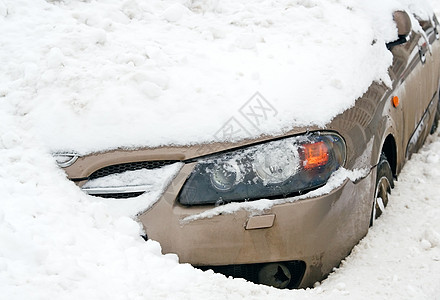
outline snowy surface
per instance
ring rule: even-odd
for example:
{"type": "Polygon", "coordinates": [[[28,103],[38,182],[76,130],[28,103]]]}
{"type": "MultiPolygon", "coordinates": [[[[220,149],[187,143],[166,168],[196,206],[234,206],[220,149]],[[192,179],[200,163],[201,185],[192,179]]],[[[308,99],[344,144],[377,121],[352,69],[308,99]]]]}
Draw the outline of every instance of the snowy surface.
{"type": "Polygon", "coordinates": [[[169,144],[191,144],[215,140],[231,140],[266,134],[280,133],[295,126],[324,125],[339,113],[350,107],[368,88],[372,81],[391,82],[386,70],[393,60],[384,43],[397,39],[397,30],[391,16],[394,10],[405,9],[426,15],[424,1],[396,0],[381,1],[327,0],[192,0],[141,1],[137,0],[100,1],[52,0],[0,0],[0,58],[3,63],[0,75],[0,97],[11,104],[14,113],[23,116],[22,122],[53,151],[75,151],[82,153],[124,147],[154,146],[169,144]],[[247,100],[260,91],[270,111],[254,109],[258,114],[267,113],[263,119],[244,118],[253,104],[247,100]],[[232,135],[215,135],[232,117],[240,131],[232,135]]]}
{"type": "MultiPolygon", "coordinates": [[[[257,19],[245,18],[252,7],[230,1],[194,1],[193,11],[186,7],[187,2],[165,1],[148,4],[138,1],[0,1],[0,121],[0,299],[38,299],[328,299],[440,299],[440,137],[439,132],[429,138],[425,147],[408,162],[399,178],[385,213],[339,268],[314,289],[283,291],[197,270],[186,264],[179,264],[176,255],[162,255],[159,244],[153,241],[144,242],[139,236],[141,229],[138,223],[126,216],[115,215],[105,202],[96,202],[79,190],[56,165],[49,152],[53,147],[70,148],[69,141],[73,136],[83,152],[102,147],[113,147],[112,142],[122,140],[127,147],[134,141],[143,143],[154,135],[146,129],[139,142],[133,128],[145,125],[144,120],[134,120],[130,128],[124,126],[144,106],[132,74],[144,71],[141,82],[150,75],[143,66],[151,62],[139,53],[139,44],[143,44],[150,59],[169,62],[164,68],[176,68],[173,78],[153,76],[156,81],[141,88],[150,98],[148,107],[153,110],[152,101],[157,101],[157,107],[168,106],[162,95],[171,96],[190,80],[185,71],[191,72],[195,81],[201,80],[201,95],[213,94],[214,79],[225,84],[255,80],[252,74],[203,73],[203,68],[211,59],[180,53],[156,27],[149,31],[136,26],[152,17],[151,26],[161,20],[183,37],[204,14],[211,21],[201,25],[199,35],[221,43],[212,49],[200,48],[199,39],[193,46],[194,53],[216,53],[211,57],[222,57],[221,47],[225,46],[246,64],[253,56],[240,57],[241,52],[254,44],[251,36],[243,37],[235,46],[236,34],[247,34],[253,28],[268,41],[284,43],[283,36],[288,33],[281,30],[280,36],[267,34],[272,31],[263,21],[276,13],[269,9],[256,11],[257,19]],[[233,30],[216,31],[216,25],[234,17],[245,24],[233,30]],[[121,89],[131,96],[130,104],[120,100],[121,89]],[[222,7],[225,19],[213,17],[216,7],[222,7]],[[150,14],[138,7],[148,5],[154,13],[163,8],[160,14],[150,14]],[[193,70],[192,65],[202,63],[201,69],[193,70]],[[247,8],[235,16],[232,12],[241,10],[237,6],[247,8]],[[177,28],[176,22],[190,22],[177,28]],[[100,139],[98,133],[106,133],[105,138],[100,139]],[[95,47],[103,50],[98,56],[95,47]],[[99,124],[112,125],[103,129],[99,124]],[[115,134],[117,139],[106,140],[115,134]],[[210,26],[215,30],[204,32],[210,26]],[[138,38],[142,43],[134,44],[138,38]]],[[[356,8],[365,5],[373,12],[375,7],[398,5],[393,1],[368,1],[371,5],[343,1],[310,1],[278,1],[283,5],[290,3],[300,5],[304,18],[316,14],[319,22],[320,12],[333,10],[342,12],[344,4],[350,3],[356,8]]],[[[367,30],[365,40],[381,32],[380,21],[372,32],[367,25],[370,20],[365,12],[365,18],[354,20],[339,17],[329,21],[323,30],[335,30],[340,22],[359,22],[359,31],[367,30]]],[[[255,85],[234,97],[236,106],[218,105],[218,114],[225,116],[246,101],[255,85]]],[[[281,113],[284,104],[275,95],[259,89],[281,113]]],[[[175,110],[190,110],[185,102],[160,115],[163,120],[175,110]]],[[[216,120],[216,114],[199,116],[202,125],[204,118],[221,123],[223,116],[216,120]]],[[[198,98],[194,98],[192,109],[202,111],[198,98]]],[[[353,81],[342,76],[340,83],[345,88],[353,81]]],[[[222,89],[221,99],[238,91],[222,89]]],[[[353,95],[363,90],[360,84],[347,94],[353,95]]],[[[178,139],[180,131],[170,132],[170,139],[178,139]]],[[[145,118],[156,120],[151,112],[145,111],[145,118]]],[[[313,48],[321,42],[313,39],[308,46],[313,48]]],[[[336,43],[342,36],[331,37],[322,35],[336,43]]],[[[195,140],[201,138],[196,127],[193,132],[195,140]]],[[[436,9],[440,14],[440,3],[432,2],[436,9]]],[[[265,73],[260,71],[261,82],[266,81],[265,73]]],[[[351,36],[351,31],[342,31],[338,34],[351,36]]],[[[285,43],[278,51],[288,51],[285,43]]],[[[391,33],[376,38],[388,39],[391,33]]],[[[190,39],[178,41],[191,45],[190,39]]],[[[211,61],[215,66],[222,66],[221,62],[211,61]]],[[[266,53],[263,47],[254,53],[266,53]]],[[[176,128],[183,120],[176,119],[176,128]]],[[[154,142],[162,143],[157,135],[154,142]]],[[[203,105],[213,107],[212,101],[203,105]]],[[[207,131],[218,128],[206,126],[207,131]]],[[[260,1],[269,7],[271,2],[260,1]]],[[[332,41],[320,40],[324,45],[332,41]]],[[[257,49],[262,46],[257,38],[257,49]]],[[[267,70],[277,66],[271,63],[267,70]]],[[[308,27],[311,35],[316,31],[308,27]]]]}

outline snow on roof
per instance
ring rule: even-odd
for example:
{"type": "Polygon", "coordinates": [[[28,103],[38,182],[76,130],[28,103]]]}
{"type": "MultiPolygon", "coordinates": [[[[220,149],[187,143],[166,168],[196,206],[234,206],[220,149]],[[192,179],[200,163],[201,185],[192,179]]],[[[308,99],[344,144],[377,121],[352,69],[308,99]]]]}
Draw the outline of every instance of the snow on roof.
{"type": "Polygon", "coordinates": [[[395,0],[383,1],[274,0],[222,1],[207,0],[125,1],[62,1],[0,1],[0,58],[3,63],[0,75],[0,94],[31,129],[52,150],[74,150],[84,153],[122,147],[133,147],[200,143],[214,140],[253,137],[263,134],[277,134],[297,126],[324,125],[337,115],[352,106],[374,80],[391,83],[387,71],[393,57],[384,44],[397,38],[397,30],[392,18],[392,11],[403,9],[431,16],[432,12],[424,1],[395,0]],[[239,129],[233,136],[215,135],[227,124],[239,129]],[[243,112],[253,110],[265,117],[257,119],[243,112]]]}

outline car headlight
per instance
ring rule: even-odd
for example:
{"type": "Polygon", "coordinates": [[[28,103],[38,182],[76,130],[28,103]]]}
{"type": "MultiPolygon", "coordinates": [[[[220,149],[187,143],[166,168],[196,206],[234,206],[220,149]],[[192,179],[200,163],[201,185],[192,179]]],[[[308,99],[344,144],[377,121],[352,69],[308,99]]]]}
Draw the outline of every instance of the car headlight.
{"type": "Polygon", "coordinates": [[[344,140],[338,135],[334,133],[317,133],[281,139],[213,156],[199,160],[196,166],[184,185],[178,197],[179,202],[184,205],[217,204],[236,201],[246,201],[264,198],[278,198],[301,194],[325,184],[332,173],[345,163],[346,147],[344,140]]]}

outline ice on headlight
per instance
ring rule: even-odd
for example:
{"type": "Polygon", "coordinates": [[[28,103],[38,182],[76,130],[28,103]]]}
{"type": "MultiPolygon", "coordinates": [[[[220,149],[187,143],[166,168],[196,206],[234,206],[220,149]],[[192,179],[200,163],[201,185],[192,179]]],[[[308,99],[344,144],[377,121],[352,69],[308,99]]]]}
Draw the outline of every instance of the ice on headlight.
{"type": "Polygon", "coordinates": [[[288,144],[282,146],[277,144],[271,144],[267,145],[255,153],[253,161],[253,165],[256,175],[262,180],[264,185],[282,183],[297,173],[300,165],[300,160],[297,146],[290,143],[288,144]]]}
{"type": "Polygon", "coordinates": [[[275,199],[281,197],[287,197],[307,192],[324,185],[330,177],[345,161],[345,143],[341,137],[333,133],[322,133],[318,132],[300,136],[291,137],[259,144],[221,154],[216,155],[200,160],[185,184],[179,196],[179,202],[184,205],[213,204],[220,202],[225,203],[235,201],[250,201],[263,198],[275,199]]]}
{"type": "Polygon", "coordinates": [[[237,165],[233,165],[229,163],[221,163],[223,164],[216,165],[213,169],[208,171],[210,175],[212,185],[218,190],[223,191],[227,191],[231,189],[238,181],[240,176],[240,171],[237,165]]]}

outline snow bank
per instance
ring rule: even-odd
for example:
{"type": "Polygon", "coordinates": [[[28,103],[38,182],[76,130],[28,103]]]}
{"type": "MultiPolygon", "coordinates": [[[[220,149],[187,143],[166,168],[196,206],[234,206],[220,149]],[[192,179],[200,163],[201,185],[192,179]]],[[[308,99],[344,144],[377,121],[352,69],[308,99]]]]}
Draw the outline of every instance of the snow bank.
{"type": "Polygon", "coordinates": [[[396,39],[397,33],[391,13],[398,8],[426,13],[425,2],[404,0],[374,1],[304,0],[195,1],[185,0],[150,1],[128,0],[108,1],[38,0],[29,2],[25,0],[2,1],[0,6],[1,61],[0,88],[2,99],[12,105],[14,113],[21,116],[33,134],[43,141],[51,151],[74,150],[84,153],[122,147],[155,146],[169,144],[191,144],[209,141],[238,139],[264,134],[276,134],[296,126],[325,125],[336,115],[350,107],[366,90],[372,81],[391,83],[386,70],[393,60],[384,43],[396,39]],[[253,120],[241,114],[253,104],[247,101],[257,90],[264,98],[269,112],[253,107],[257,113],[268,113],[265,117],[253,120]],[[231,117],[238,122],[242,130],[232,136],[215,135],[231,117]]]}

